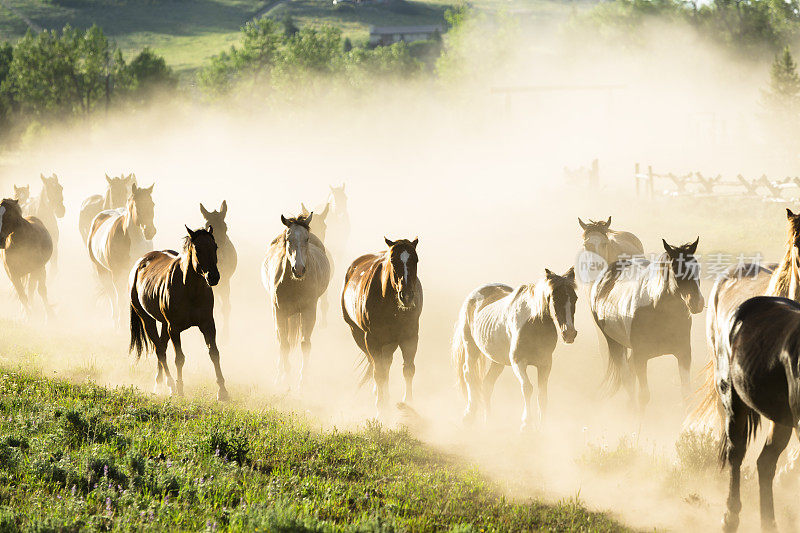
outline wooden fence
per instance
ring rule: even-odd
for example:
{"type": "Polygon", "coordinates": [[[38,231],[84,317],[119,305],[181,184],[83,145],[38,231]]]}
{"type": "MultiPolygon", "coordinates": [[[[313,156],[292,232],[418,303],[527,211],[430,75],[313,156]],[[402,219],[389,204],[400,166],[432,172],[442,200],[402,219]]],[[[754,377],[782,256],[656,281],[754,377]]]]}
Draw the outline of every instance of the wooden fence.
{"type": "Polygon", "coordinates": [[[589,167],[582,167],[571,169],[567,167],[563,167],[564,179],[567,184],[584,187],[597,188],[599,184],[599,163],[598,159],[594,159],[589,167]]]}
{"type": "Polygon", "coordinates": [[[690,172],[686,174],[655,173],[650,165],[644,172],[639,163],[636,163],[634,173],[637,196],[645,196],[652,199],[656,194],[669,197],[691,196],[696,197],[741,197],[758,198],[764,201],[779,202],[789,201],[800,196],[800,177],[787,177],[780,179],[770,178],[765,175],[755,179],[747,179],[741,174],[737,175],[735,179],[725,178],[721,175],[711,176],[704,175],[700,172],[690,172]],[[793,193],[794,197],[786,196],[793,193]]]}

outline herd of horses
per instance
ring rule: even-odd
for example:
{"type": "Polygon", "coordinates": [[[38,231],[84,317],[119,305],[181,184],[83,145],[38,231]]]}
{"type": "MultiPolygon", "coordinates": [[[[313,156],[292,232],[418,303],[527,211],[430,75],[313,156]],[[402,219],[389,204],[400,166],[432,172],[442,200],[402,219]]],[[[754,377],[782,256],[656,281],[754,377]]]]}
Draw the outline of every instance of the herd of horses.
{"type": "MultiPolygon", "coordinates": [[[[111,303],[113,321],[120,325],[127,305],[130,319],[130,351],[140,355],[153,351],[157,357],[156,392],[166,384],[172,394],[183,395],[181,332],[197,326],[203,334],[215,370],[220,401],[229,397],[221,369],[214,310],[215,298],[219,298],[224,332],[229,328],[230,282],[237,268],[237,251],[228,236],[226,201],[214,212],[199,204],[206,225],[195,230],[188,227],[181,250],[153,250],[155,206],[152,186],[139,187],[133,174],[106,178],[105,192],[88,197],[81,206],[78,225],[89,259],[111,303]],[[165,356],[169,341],[174,346],[176,374],[173,379],[165,356]]],[[[730,465],[730,486],[723,526],[727,532],[738,528],[740,468],[748,444],[763,416],[769,423],[769,436],[758,460],[762,527],[775,527],[772,486],[777,460],[800,420],[800,216],[787,208],[789,236],[783,261],[773,265],[739,264],[717,279],[708,297],[707,336],[711,353],[702,403],[690,416],[694,421],[720,420],[724,435],[721,459],[730,465]]],[[[612,392],[624,387],[641,415],[649,399],[646,363],[655,356],[672,355],[677,359],[684,401],[690,399],[691,319],[706,307],[696,255],[699,240],[676,247],[663,240],[663,252],[647,260],[640,240],[630,232],[613,230],[609,220],[580,222],[583,250],[603,265],[587,288],[590,312],[608,353],[607,385],[612,392]]],[[[530,427],[532,386],[526,367],[536,366],[538,382],[538,417],[544,416],[547,403],[547,384],[558,339],[569,345],[577,336],[574,319],[579,297],[575,266],[560,275],[547,268],[540,280],[516,287],[496,283],[479,286],[467,296],[459,312],[452,343],[451,359],[466,398],[465,423],[488,413],[493,386],[504,368],[510,366],[520,385],[523,401],[522,428],[530,427]]],[[[299,215],[280,218],[284,228],[270,243],[260,271],[272,310],[279,347],[278,380],[289,380],[291,350],[298,345],[302,353],[301,384],[306,373],[317,318],[326,319],[332,274],[346,244],[350,227],[345,186],[332,187],[326,203],[310,212],[303,204],[299,215]]],[[[395,350],[402,351],[406,402],[411,402],[424,290],[417,275],[419,239],[385,239],[386,249],[355,258],[345,270],[340,296],[341,314],[367,364],[362,383],[372,378],[379,417],[388,406],[388,375],[395,350]]],[[[58,220],[65,215],[62,187],[56,176],[41,176],[41,193],[32,197],[29,187],[14,187],[14,198],[0,201],[0,244],[4,266],[26,313],[37,290],[49,315],[45,266],[57,267],[58,220]]]]}

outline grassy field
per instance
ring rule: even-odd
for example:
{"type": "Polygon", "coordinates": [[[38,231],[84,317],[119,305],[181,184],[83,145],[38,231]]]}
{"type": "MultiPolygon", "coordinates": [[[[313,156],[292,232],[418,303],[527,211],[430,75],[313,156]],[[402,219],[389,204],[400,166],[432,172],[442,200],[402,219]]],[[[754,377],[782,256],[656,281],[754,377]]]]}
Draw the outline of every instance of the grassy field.
{"type": "MultiPolygon", "coordinates": [[[[291,15],[300,26],[329,24],[339,28],[355,41],[367,40],[370,26],[443,24],[444,11],[456,0],[407,1],[402,3],[353,6],[335,5],[329,0],[289,0],[282,3],[275,0],[137,0],[124,1],[103,0],[0,0],[0,40],[16,40],[28,30],[26,19],[39,28],[60,30],[66,23],[83,29],[97,23],[129,56],[148,46],[165,57],[168,63],[181,74],[186,75],[197,69],[210,57],[238,42],[240,27],[248,21],[267,12],[269,17],[280,18],[291,15]]],[[[480,0],[473,3],[482,9],[493,11],[504,10],[532,17],[562,16],[574,8],[573,4],[550,0],[480,0]]]]}
{"type": "Polygon", "coordinates": [[[532,502],[508,502],[476,471],[420,443],[405,431],[388,431],[370,423],[358,432],[321,432],[311,420],[267,408],[257,412],[195,401],[154,401],[131,389],[110,390],[90,384],[76,385],[4,368],[0,374],[0,530],[62,531],[123,529],[156,530],[383,531],[519,531],[542,530],[622,531],[623,527],[601,514],[591,513],[573,500],[550,506],[532,502]]]}

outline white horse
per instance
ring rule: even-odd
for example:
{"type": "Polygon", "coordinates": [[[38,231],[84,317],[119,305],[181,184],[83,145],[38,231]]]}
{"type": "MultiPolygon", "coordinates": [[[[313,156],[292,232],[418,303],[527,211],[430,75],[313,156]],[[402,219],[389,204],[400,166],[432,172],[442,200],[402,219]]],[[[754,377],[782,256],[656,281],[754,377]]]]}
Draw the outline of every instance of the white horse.
{"type": "Polygon", "coordinates": [[[452,344],[452,359],[462,391],[466,393],[467,403],[464,420],[469,423],[480,409],[487,413],[494,384],[505,366],[510,366],[520,383],[524,404],[521,430],[528,427],[530,415],[530,403],[533,387],[527,373],[527,365],[537,366],[539,418],[543,418],[547,401],[547,385],[552,363],[552,356],[559,334],[565,343],[573,343],[577,333],[574,324],[574,316],[577,298],[574,268],[570,268],[564,275],[560,276],[546,269],[545,276],[534,284],[521,286],[515,289],[503,284],[490,284],[479,287],[468,296],[461,309],[452,344]],[[483,367],[487,360],[491,365],[485,374],[483,367]]]}

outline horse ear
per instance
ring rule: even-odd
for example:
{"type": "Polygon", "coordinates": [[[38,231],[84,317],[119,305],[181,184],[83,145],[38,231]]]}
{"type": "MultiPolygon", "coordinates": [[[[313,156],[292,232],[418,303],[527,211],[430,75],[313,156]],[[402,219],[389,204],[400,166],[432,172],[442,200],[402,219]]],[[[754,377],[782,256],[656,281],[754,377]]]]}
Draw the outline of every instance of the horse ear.
{"type": "Polygon", "coordinates": [[[611,222],[612,217],[610,216],[609,216],[605,224],[605,228],[608,229],[610,228],[611,222]]]}
{"type": "Polygon", "coordinates": [[[411,242],[412,246],[416,249],[417,245],[418,245],[419,239],[418,237],[414,237],[416,238],[412,241],[411,242]]]}
{"type": "Polygon", "coordinates": [[[547,268],[545,268],[545,276],[549,278],[554,276],[555,275],[552,271],[547,268]]]}
{"type": "Polygon", "coordinates": [[[301,204],[301,213],[304,217],[308,212],[309,214],[309,211],[302,201],[301,204]]]}
{"type": "Polygon", "coordinates": [[[583,230],[586,230],[587,229],[587,225],[578,217],[578,221],[580,226],[583,230]]]}
{"type": "Polygon", "coordinates": [[[690,245],[689,246],[687,250],[690,255],[694,255],[696,251],[697,247],[699,243],[699,235],[696,240],[690,245]]]}
{"type": "Polygon", "coordinates": [[[391,248],[395,243],[396,242],[392,241],[386,237],[384,237],[385,242],[387,246],[391,248]]]}
{"type": "Polygon", "coordinates": [[[223,218],[226,216],[227,212],[227,205],[226,200],[223,200],[220,209],[220,213],[223,218]]]}
{"type": "Polygon", "coordinates": [[[47,178],[42,174],[40,172],[40,178],[43,183],[45,183],[47,182],[47,178]]]}
{"type": "Polygon", "coordinates": [[[105,173],[105,178],[108,184],[110,185],[112,182],[111,178],[109,177],[107,173],[105,173]]]}
{"type": "Polygon", "coordinates": [[[797,216],[788,208],[786,208],[787,215],[787,219],[791,219],[797,216]]]}
{"type": "Polygon", "coordinates": [[[207,230],[209,233],[210,234],[213,236],[213,226],[209,225],[208,229],[207,230]]]}
{"type": "Polygon", "coordinates": [[[331,185],[329,185],[329,188],[331,192],[334,192],[335,190],[335,188],[331,185]]]}
{"type": "Polygon", "coordinates": [[[310,212],[307,217],[304,218],[306,224],[309,225],[310,225],[312,218],[314,214],[313,212],[310,212]]]}
{"type": "Polygon", "coordinates": [[[575,280],[575,271],[574,266],[570,267],[563,277],[567,279],[572,282],[575,280]]]}
{"type": "Polygon", "coordinates": [[[665,239],[662,238],[662,240],[663,246],[666,252],[671,255],[674,253],[674,248],[667,243],[665,239]]]}
{"type": "Polygon", "coordinates": [[[154,188],[154,182],[149,188],[145,189],[148,193],[152,193],[154,188]]]}
{"type": "Polygon", "coordinates": [[[204,218],[208,218],[209,214],[210,214],[206,208],[204,207],[202,203],[200,203],[200,211],[204,218]]]}
{"type": "Polygon", "coordinates": [[[281,220],[282,224],[286,226],[286,227],[290,227],[290,224],[283,214],[281,214],[281,220]]]}
{"type": "Polygon", "coordinates": [[[342,182],[342,184],[341,188],[343,193],[345,192],[346,184],[345,182],[342,182]]]}
{"type": "Polygon", "coordinates": [[[134,182],[131,187],[131,190],[133,194],[137,193],[139,189],[136,183],[134,182]]]}
{"type": "Polygon", "coordinates": [[[195,231],[194,233],[186,224],[185,226],[186,230],[191,239],[194,239],[195,235],[195,231]]]}

